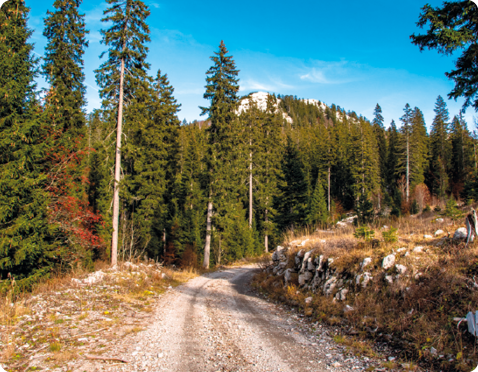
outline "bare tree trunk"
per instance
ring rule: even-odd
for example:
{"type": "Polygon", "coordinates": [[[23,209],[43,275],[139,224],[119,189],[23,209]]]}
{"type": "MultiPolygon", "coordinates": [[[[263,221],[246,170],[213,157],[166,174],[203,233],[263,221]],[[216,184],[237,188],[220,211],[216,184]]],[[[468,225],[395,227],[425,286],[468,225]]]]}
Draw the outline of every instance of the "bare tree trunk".
{"type": "Polygon", "coordinates": [[[406,174],[406,198],[407,204],[409,201],[409,162],[409,136],[407,133],[407,155],[406,174]]]}
{"type": "MultiPolygon", "coordinates": [[[[265,237],[265,252],[267,253],[269,252],[268,247],[268,235],[266,232],[265,237]]],[[[268,211],[266,208],[265,213],[265,223],[267,229],[268,215],[268,211]]]]}
{"type": "MultiPolygon", "coordinates": [[[[123,109],[123,100],[124,78],[125,62],[123,57],[121,63],[120,83],[117,126],[117,137],[115,161],[114,195],[113,202],[113,222],[112,220],[113,228],[112,244],[111,255],[111,262],[112,266],[116,266],[117,264],[118,233],[119,217],[119,194],[120,188],[119,188],[121,164],[121,147],[122,131],[123,109]]],[[[123,51],[125,48],[123,45],[123,51]]]]}
{"type": "Polygon", "coordinates": [[[210,197],[208,202],[207,213],[207,222],[206,239],[204,251],[204,258],[203,267],[207,269],[209,269],[210,259],[210,252],[211,238],[212,222],[212,218],[213,204],[210,197]]]}
{"type": "Polygon", "coordinates": [[[328,170],[328,211],[330,214],[331,208],[331,169],[329,165],[328,170]]]}
{"type": "Polygon", "coordinates": [[[252,152],[250,152],[250,165],[249,184],[249,227],[252,228],[253,212],[253,199],[252,176],[252,152]]]}

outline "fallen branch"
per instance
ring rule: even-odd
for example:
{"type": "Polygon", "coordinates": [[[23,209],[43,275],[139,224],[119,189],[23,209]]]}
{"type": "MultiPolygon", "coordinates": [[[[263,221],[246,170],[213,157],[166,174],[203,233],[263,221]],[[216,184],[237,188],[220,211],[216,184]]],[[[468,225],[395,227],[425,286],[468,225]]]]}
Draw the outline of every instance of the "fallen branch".
{"type": "Polygon", "coordinates": [[[120,358],[114,357],[106,357],[98,356],[86,355],[84,356],[88,359],[95,360],[114,361],[118,361],[124,363],[129,363],[129,361],[120,358]]]}

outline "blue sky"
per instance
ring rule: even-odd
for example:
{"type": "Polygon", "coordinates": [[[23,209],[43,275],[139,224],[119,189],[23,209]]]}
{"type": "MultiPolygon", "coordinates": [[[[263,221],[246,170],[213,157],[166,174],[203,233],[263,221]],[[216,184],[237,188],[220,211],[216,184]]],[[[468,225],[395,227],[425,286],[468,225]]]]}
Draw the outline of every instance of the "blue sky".
{"type": "MultiPolygon", "coordinates": [[[[149,59],[152,76],[159,69],[168,75],[178,101],[182,106],[179,118],[188,120],[201,119],[198,106],[209,104],[203,99],[206,72],[211,65],[210,57],[223,39],[233,57],[240,72],[241,95],[257,90],[321,100],[329,105],[333,103],[372,120],[375,103],[381,104],[386,126],[393,118],[398,124],[406,102],[423,110],[428,128],[432,123],[436,98],[439,94],[446,100],[451,117],[459,113],[463,101],[448,100],[447,95],[453,87],[453,82],[447,79],[444,73],[453,69],[456,56],[448,57],[440,55],[435,51],[420,52],[418,47],[411,44],[409,36],[420,31],[416,26],[421,7],[427,2],[434,6],[441,6],[442,0],[363,1],[349,0],[334,2],[322,0],[296,2],[292,1],[246,0],[235,2],[212,0],[205,2],[185,0],[173,1],[145,0],[151,11],[148,21],[151,31],[149,59]]],[[[85,55],[85,70],[87,87],[88,111],[101,107],[93,71],[101,64],[99,56],[104,49],[99,31],[103,26],[101,20],[106,3],[100,0],[84,0],[80,10],[86,17],[90,45],[85,55]]],[[[47,9],[52,9],[53,0],[41,1],[25,0],[31,10],[29,24],[34,31],[31,41],[35,43],[35,52],[42,56],[46,42],[43,36],[43,21],[47,9]]],[[[474,110],[468,109],[465,116],[470,130],[474,128],[474,110]]]]}

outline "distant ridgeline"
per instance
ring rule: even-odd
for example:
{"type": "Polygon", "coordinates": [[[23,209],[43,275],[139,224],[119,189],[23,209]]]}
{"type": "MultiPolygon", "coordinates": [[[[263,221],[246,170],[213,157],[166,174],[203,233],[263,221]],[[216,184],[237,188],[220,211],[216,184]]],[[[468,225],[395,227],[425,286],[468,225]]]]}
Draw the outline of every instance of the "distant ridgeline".
{"type": "Polygon", "coordinates": [[[399,131],[393,121],[385,130],[381,108],[377,103],[372,123],[352,112],[311,99],[255,93],[240,99],[236,65],[222,42],[207,75],[207,88],[204,96],[211,104],[203,109],[207,122],[181,123],[178,119],[179,105],[166,75],[159,70],[151,77],[147,60],[149,32],[146,22],[149,12],[141,0],[127,2],[138,26],[134,35],[124,36],[118,23],[132,21],[113,3],[106,13],[113,23],[103,36],[108,39],[105,61],[96,72],[103,107],[86,116],[84,74],[81,62],[86,47],[84,18],[79,13],[75,2],[55,2],[55,10],[47,15],[44,33],[48,40],[42,72],[49,85],[43,100],[38,100],[34,77],[39,63],[33,58],[27,23],[28,10],[21,0],[10,0],[0,10],[0,71],[0,242],[0,288],[10,287],[14,277],[18,288],[28,287],[53,271],[69,269],[78,265],[91,266],[97,259],[109,259],[112,233],[112,209],[119,88],[124,89],[118,243],[118,259],[145,256],[171,264],[187,266],[212,263],[218,264],[260,254],[281,241],[281,234],[287,229],[330,224],[353,208],[364,223],[382,210],[391,210],[392,214],[417,213],[427,206],[430,196],[478,199],[476,139],[471,134],[461,116],[450,118],[444,100],[438,96],[432,130],[428,135],[421,111],[406,104],[399,131]],[[125,71],[122,82],[117,71],[125,71]],[[119,55],[126,56],[122,67],[119,55]]]}

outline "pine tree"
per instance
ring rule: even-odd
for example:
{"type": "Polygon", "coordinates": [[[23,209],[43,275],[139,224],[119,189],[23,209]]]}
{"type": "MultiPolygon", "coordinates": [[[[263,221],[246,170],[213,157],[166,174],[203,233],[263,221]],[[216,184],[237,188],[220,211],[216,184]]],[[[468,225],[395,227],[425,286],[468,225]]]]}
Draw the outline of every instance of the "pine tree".
{"type": "Polygon", "coordinates": [[[431,192],[441,197],[445,197],[448,190],[449,184],[448,173],[449,173],[451,154],[451,145],[449,141],[449,116],[446,104],[441,96],[438,96],[434,110],[435,114],[430,135],[430,174],[431,176],[429,182],[431,192]]]}
{"type": "Polygon", "coordinates": [[[97,82],[101,89],[100,96],[103,100],[103,106],[110,111],[111,119],[117,116],[117,136],[115,154],[114,192],[112,221],[113,229],[111,255],[112,266],[116,265],[117,259],[119,221],[121,156],[123,119],[123,101],[130,102],[134,100],[136,92],[146,90],[145,84],[150,83],[145,71],[149,68],[146,58],[148,49],[144,44],[149,41],[149,28],[145,22],[150,13],[147,6],[141,0],[106,0],[110,7],[104,13],[105,17],[101,21],[113,23],[108,30],[102,30],[103,42],[108,48],[108,59],[96,72],[97,82]]]}
{"type": "Polygon", "coordinates": [[[85,30],[84,15],[79,14],[78,9],[82,0],[56,0],[53,5],[56,9],[53,13],[48,10],[45,22],[44,36],[48,39],[43,66],[43,74],[50,85],[50,89],[47,96],[46,110],[48,111],[47,119],[57,132],[64,133],[68,132],[68,136],[61,136],[62,144],[67,148],[71,147],[71,139],[85,134],[85,115],[83,111],[86,103],[85,96],[86,90],[84,84],[83,59],[84,49],[89,45],[84,36],[90,31],[85,30]]]}
{"type": "Polygon", "coordinates": [[[45,21],[44,36],[48,39],[42,72],[50,87],[46,95],[42,120],[48,135],[48,150],[45,164],[49,179],[50,207],[50,223],[56,224],[62,232],[64,245],[70,247],[70,259],[91,260],[91,249],[100,247],[102,243],[96,234],[96,223],[100,221],[100,216],[95,214],[88,205],[86,194],[85,159],[87,155],[85,139],[85,120],[84,107],[86,103],[83,66],[83,58],[84,50],[87,46],[84,18],[78,11],[81,1],[56,0],[54,4],[55,12],[48,11],[45,21]]]}
{"type": "Polygon", "coordinates": [[[378,146],[379,162],[380,173],[380,177],[382,181],[382,186],[383,190],[385,187],[387,168],[387,143],[385,135],[384,120],[382,114],[382,110],[379,104],[377,104],[374,111],[374,119],[372,123],[376,139],[376,142],[378,146]]]}
{"type": "Polygon", "coordinates": [[[473,149],[473,140],[461,113],[460,116],[455,116],[452,121],[450,130],[451,134],[451,164],[449,177],[452,184],[452,191],[455,197],[458,198],[463,190],[467,176],[472,174],[473,166],[473,158],[474,154],[473,149]]]}
{"type": "Polygon", "coordinates": [[[410,141],[412,133],[412,110],[409,104],[407,103],[404,109],[404,115],[400,119],[402,122],[402,126],[400,132],[399,165],[397,171],[401,173],[405,173],[405,198],[407,203],[409,202],[410,188],[410,161],[411,145],[410,141]]]}
{"type": "Polygon", "coordinates": [[[279,177],[278,182],[278,193],[275,197],[275,208],[277,212],[276,220],[279,227],[283,230],[287,228],[294,228],[305,224],[307,209],[307,185],[299,152],[296,145],[292,139],[288,137],[281,164],[282,173],[279,177]]]}
{"type": "Polygon", "coordinates": [[[313,225],[319,223],[323,224],[327,221],[328,215],[327,206],[327,202],[325,196],[323,187],[321,182],[318,178],[314,191],[310,207],[307,218],[307,223],[313,225]]]}
{"type": "Polygon", "coordinates": [[[210,59],[215,63],[207,72],[207,83],[204,98],[210,101],[210,107],[201,107],[202,115],[209,114],[210,126],[208,130],[209,135],[208,154],[208,172],[209,196],[207,212],[206,241],[204,251],[204,267],[209,268],[213,209],[214,205],[216,210],[216,226],[220,229],[225,227],[225,215],[229,212],[228,208],[235,209],[231,204],[237,199],[230,187],[234,188],[231,172],[235,171],[234,167],[237,153],[237,148],[240,144],[240,139],[238,135],[238,126],[236,111],[239,100],[238,94],[239,88],[237,76],[239,72],[236,67],[232,56],[227,55],[228,51],[223,41],[220,42],[219,51],[210,59]]]}
{"type": "Polygon", "coordinates": [[[2,5],[0,13],[0,65],[0,139],[0,228],[2,232],[0,236],[0,276],[3,281],[10,273],[16,280],[17,288],[23,289],[32,285],[41,277],[49,274],[53,266],[64,257],[63,253],[55,242],[56,229],[48,224],[47,208],[49,203],[48,195],[45,189],[47,185],[46,175],[42,173],[44,152],[43,135],[38,118],[40,109],[35,99],[35,87],[34,80],[37,70],[36,61],[32,56],[33,45],[28,42],[31,32],[27,27],[28,10],[23,0],[11,0],[2,5]]]}
{"type": "Polygon", "coordinates": [[[426,126],[423,114],[419,108],[415,107],[412,113],[411,120],[410,153],[410,178],[411,188],[413,188],[417,185],[423,183],[425,179],[424,175],[426,171],[428,158],[428,138],[426,126]]]}

